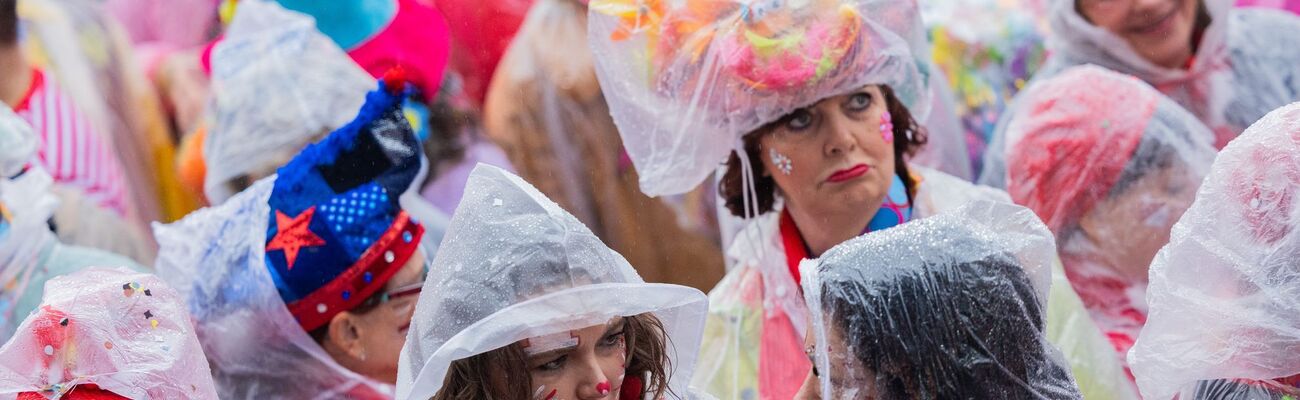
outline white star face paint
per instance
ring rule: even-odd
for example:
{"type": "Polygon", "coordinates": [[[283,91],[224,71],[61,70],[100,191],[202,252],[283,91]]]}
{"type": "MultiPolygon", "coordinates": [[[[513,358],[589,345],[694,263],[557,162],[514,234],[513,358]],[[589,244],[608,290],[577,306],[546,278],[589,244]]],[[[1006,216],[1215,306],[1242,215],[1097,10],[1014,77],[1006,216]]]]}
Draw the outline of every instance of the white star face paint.
{"type": "Polygon", "coordinates": [[[769,154],[772,164],[785,175],[790,175],[792,171],[792,160],[787,156],[777,152],[774,148],[769,148],[769,154]]]}

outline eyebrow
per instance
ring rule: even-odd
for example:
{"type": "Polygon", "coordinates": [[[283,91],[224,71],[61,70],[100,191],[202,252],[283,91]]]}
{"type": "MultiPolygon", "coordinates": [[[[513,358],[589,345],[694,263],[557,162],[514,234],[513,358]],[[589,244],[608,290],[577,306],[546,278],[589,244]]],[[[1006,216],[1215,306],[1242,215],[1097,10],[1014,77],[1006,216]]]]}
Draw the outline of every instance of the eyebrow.
{"type": "Polygon", "coordinates": [[[526,358],[529,362],[534,362],[548,359],[562,355],[565,355],[577,349],[577,345],[556,349],[533,355],[527,355],[526,358]]]}

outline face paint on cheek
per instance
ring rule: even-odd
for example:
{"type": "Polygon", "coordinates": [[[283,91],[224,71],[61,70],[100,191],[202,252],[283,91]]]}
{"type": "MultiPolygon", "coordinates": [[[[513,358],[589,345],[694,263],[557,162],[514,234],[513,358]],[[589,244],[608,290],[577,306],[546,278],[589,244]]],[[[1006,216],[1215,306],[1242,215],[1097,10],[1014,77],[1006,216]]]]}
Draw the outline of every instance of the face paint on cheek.
{"type": "Polygon", "coordinates": [[[775,167],[785,175],[790,175],[792,171],[792,160],[787,156],[777,152],[774,148],[769,148],[769,154],[771,161],[775,167]]]}
{"type": "Polygon", "coordinates": [[[886,143],[894,143],[894,126],[892,122],[892,117],[888,110],[886,110],[881,114],[880,121],[880,128],[882,137],[886,143]]]}
{"type": "Polygon", "coordinates": [[[553,400],[557,394],[558,391],[555,389],[550,390],[549,392],[545,392],[546,387],[547,386],[543,385],[538,387],[534,394],[533,399],[538,400],[553,400]],[[543,393],[547,393],[544,396],[543,393]]]}

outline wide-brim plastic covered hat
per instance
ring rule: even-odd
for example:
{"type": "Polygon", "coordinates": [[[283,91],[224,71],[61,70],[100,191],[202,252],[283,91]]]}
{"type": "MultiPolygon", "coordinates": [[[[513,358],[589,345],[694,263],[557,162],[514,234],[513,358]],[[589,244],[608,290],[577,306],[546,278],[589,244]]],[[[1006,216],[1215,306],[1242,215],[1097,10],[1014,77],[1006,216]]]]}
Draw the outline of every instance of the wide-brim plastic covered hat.
{"type": "Polygon", "coordinates": [[[677,194],[693,189],[724,160],[729,152],[740,147],[740,137],[797,109],[874,84],[889,85],[919,121],[928,117],[930,72],[928,46],[915,0],[594,0],[589,3],[589,41],[596,63],[597,75],[628,152],[638,171],[642,190],[650,196],[677,194]]]}
{"type": "Polygon", "coordinates": [[[1195,382],[1215,379],[1264,381],[1300,375],[1300,257],[1300,169],[1300,102],[1273,111],[1244,132],[1219,153],[1192,205],[1174,227],[1170,242],[1157,255],[1150,268],[1150,282],[1147,293],[1150,315],[1128,358],[1140,390],[1147,399],[1169,399],[1182,392],[1182,399],[1190,398],[1195,382]]]}
{"type": "Polygon", "coordinates": [[[1078,399],[1079,393],[1068,367],[1057,349],[1049,343],[1045,333],[1046,304],[1056,246],[1052,235],[1031,211],[1017,205],[979,201],[945,213],[864,236],[837,245],[819,259],[802,261],[804,297],[811,311],[816,349],[814,359],[823,398],[887,398],[950,398],[957,394],[978,398],[1078,399]],[[847,339],[849,343],[829,343],[833,336],[847,339]],[[833,381],[832,376],[848,377],[833,381]]]}
{"type": "Polygon", "coordinates": [[[678,396],[686,396],[706,314],[706,295],[695,289],[677,285],[645,283],[622,256],[605,246],[587,227],[520,178],[498,168],[479,163],[469,178],[466,193],[456,212],[429,273],[400,358],[397,399],[428,399],[439,392],[452,362],[498,349],[525,339],[605,324],[614,317],[653,313],[664,325],[672,367],[667,387],[678,396]]]}
{"type": "Polygon", "coordinates": [[[47,282],[41,306],[24,321],[13,338],[0,349],[0,396],[29,396],[33,393],[45,398],[59,398],[71,391],[93,386],[122,398],[139,399],[183,398],[190,399],[218,399],[204,353],[192,327],[189,313],[180,295],[156,276],[118,268],[113,269],[96,267],[70,275],[57,277],[47,282]]]}

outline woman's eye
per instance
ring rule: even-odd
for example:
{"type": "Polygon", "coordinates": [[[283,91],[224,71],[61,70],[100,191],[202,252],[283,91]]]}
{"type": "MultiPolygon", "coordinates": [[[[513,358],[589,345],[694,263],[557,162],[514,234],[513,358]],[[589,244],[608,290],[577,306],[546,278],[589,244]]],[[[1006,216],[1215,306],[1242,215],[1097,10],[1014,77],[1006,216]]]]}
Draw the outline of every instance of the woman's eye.
{"type": "Polygon", "coordinates": [[[788,130],[799,131],[806,129],[812,125],[813,120],[813,116],[809,113],[805,111],[796,111],[787,121],[785,125],[788,130]]]}
{"type": "Polygon", "coordinates": [[[599,344],[602,346],[608,347],[617,345],[624,334],[623,330],[616,333],[613,333],[603,338],[599,344]]]}
{"type": "Polygon", "coordinates": [[[871,104],[872,96],[868,93],[856,93],[851,96],[848,103],[848,107],[853,110],[863,110],[869,107],[871,104]]]}
{"type": "Polygon", "coordinates": [[[564,365],[564,360],[565,362],[567,356],[560,356],[553,360],[539,366],[536,368],[542,371],[553,371],[561,369],[564,365]]]}

